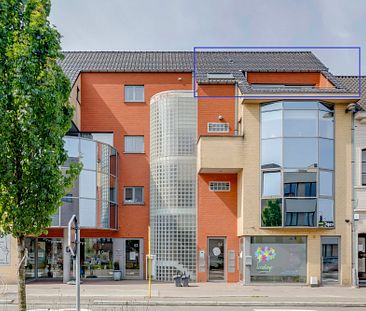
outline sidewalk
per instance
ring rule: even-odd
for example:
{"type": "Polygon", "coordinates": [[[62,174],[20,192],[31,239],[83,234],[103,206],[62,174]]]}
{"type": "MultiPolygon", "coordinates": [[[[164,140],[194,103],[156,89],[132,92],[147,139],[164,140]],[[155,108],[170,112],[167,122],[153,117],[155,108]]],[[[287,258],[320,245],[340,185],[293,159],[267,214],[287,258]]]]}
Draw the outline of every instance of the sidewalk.
{"type": "MultiPolygon", "coordinates": [[[[244,286],[238,283],[193,283],[189,288],[177,288],[171,283],[152,283],[152,297],[148,298],[148,287],[145,281],[123,281],[119,282],[107,281],[87,281],[81,285],[81,301],[84,306],[106,305],[110,306],[131,305],[162,305],[171,306],[176,305],[215,306],[323,306],[343,306],[366,307],[366,288],[352,288],[337,286],[327,286],[316,288],[312,288],[308,286],[290,285],[262,285],[244,286]]],[[[27,294],[28,304],[32,306],[72,306],[75,301],[75,286],[48,281],[43,282],[35,282],[27,284],[27,294]]],[[[16,285],[9,285],[7,295],[0,298],[0,303],[13,304],[17,303],[16,285]]]]}

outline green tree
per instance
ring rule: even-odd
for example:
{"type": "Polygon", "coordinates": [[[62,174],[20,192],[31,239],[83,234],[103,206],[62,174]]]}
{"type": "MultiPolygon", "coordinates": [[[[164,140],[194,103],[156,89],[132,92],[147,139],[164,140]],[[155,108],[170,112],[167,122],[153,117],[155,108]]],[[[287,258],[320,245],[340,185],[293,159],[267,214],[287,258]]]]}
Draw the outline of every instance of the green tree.
{"type": "Polygon", "coordinates": [[[37,236],[46,232],[51,222],[51,216],[61,204],[67,188],[71,186],[80,169],[78,165],[73,165],[64,176],[59,167],[68,157],[63,148],[63,137],[70,127],[73,111],[72,106],[67,102],[70,91],[70,83],[57,62],[62,56],[60,45],[60,36],[56,29],[49,23],[48,18],[50,11],[50,0],[0,0],[0,234],[10,234],[17,239],[18,259],[18,286],[19,310],[26,310],[25,265],[25,236],[37,236]]]}
{"type": "Polygon", "coordinates": [[[271,227],[282,226],[282,218],[281,205],[280,207],[281,202],[280,199],[271,199],[267,201],[266,200],[266,204],[263,208],[262,213],[262,225],[265,226],[271,227]]]}

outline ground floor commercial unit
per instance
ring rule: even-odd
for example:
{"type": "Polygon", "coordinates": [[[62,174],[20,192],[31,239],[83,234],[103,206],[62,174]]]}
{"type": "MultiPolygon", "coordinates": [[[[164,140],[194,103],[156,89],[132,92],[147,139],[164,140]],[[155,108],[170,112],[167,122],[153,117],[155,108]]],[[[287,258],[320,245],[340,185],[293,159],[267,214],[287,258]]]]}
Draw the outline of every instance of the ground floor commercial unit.
{"type": "MultiPolygon", "coordinates": [[[[146,259],[144,251],[144,238],[133,238],[83,237],[81,240],[80,255],[81,273],[81,278],[100,280],[107,280],[113,278],[113,272],[116,268],[116,263],[118,263],[119,269],[122,273],[122,279],[143,279],[146,263],[146,259]]],[[[29,238],[26,239],[26,247],[28,250],[28,256],[25,267],[27,280],[46,279],[54,279],[66,282],[75,278],[75,262],[66,250],[67,244],[67,238],[61,237],[49,237],[29,238]]],[[[16,274],[13,268],[12,274],[6,277],[10,282],[14,281],[16,274]]],[[[15,245],[11,245],[8,249],[9,254],[16,254],[16,250],[15,245]]],[[[9,266],[14,268],[13,261],[9,261],[9,266]]],[[[5,263],[1,268],[5,267],[5,263]]]]}
{"type": "MultiPolygon", "coordinates": [[[[350,255],[342,247],[342,238],[338,236],[324,236],[311,234],[305,235],[262,235],[237,237],[223,236],[207,236],[206,247],[200,248],[197,255],[198,282],[210,281],[239,282],[245,285],[258,284],[289,283],[308,284],[316,278],[320,284],[336,284],[349,285],[351,270],[348,264],[342,264],[343,260],[348,262],[350,255]]],[[[81,278],[92,280],[104,280],[113,279],[113,271],[117,261],[122,272],[122,279],[145,279],[147,268],[147,257],[144,251],[144,238],[101,238],[83,237],[81,241],[81,278]]],[[[66,251],[67,239],[60,237],[41,237],[37,238],[27,238],[26,245],[28,252],[28,258],[26,262],[26,277],[29,281],[39,279],[52,279],[67,282],[75,277],[75,262],[66,251]]],[[[16,246],[13,239],[8,238],[6,259],[3,252],[1,257],[2,261],[0,267],[1,275],[10,283],[16,282],[16,246]]],[[[361,256],[358,263],[359,277],[363,278],[365,258],[361,256]]],[[[364,245],[366,236],[360,235],[358,244],[360,250],[364,245]]],[[[156,262],[152,261],[152,273],[154,279],[156,272],[156,262]]]]}
{"type": "Polygon", "coordinates": [[[342,240],[340,236],[334,236],[314,234],[293,235],[289,232],[285,235],[263,235],[234,237],[219,235],[221,236],[206,236],[206,245],[200,248],[197,255],[198,282],[215,281],[239,282],[245,285],[258,284],[291,283],[308,284],[312,283],[316,286],[322,284],[336,284],[348,286],[351,284],[351,268],[350,264],[351,256],[346,248],[342,249],[342,240]],[[349,263],[342,265],[342,260],[349,263]]]}

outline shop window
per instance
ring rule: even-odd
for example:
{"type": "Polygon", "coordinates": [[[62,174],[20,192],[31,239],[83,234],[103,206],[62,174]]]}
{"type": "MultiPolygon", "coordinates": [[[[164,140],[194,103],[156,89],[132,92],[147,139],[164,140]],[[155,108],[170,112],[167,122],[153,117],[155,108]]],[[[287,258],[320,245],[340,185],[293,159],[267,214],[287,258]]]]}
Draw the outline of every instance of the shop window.
{"type": "Polygon", "coordinates": [[[267,282],[302,283],[306,282],[306,274],[307,260],[306,256],[307,252],[307,244],[306,237],[298,236],[255,236],[251,238],[251,250],[252,264],[250,268],[250,277],[252,282],[267,282]]]}
{"type": "Polygon", "coordinates": [[[125,187],[124,192],[124,203],[127,204],[143,204],[144,202],[143,187],[125,187]]]}

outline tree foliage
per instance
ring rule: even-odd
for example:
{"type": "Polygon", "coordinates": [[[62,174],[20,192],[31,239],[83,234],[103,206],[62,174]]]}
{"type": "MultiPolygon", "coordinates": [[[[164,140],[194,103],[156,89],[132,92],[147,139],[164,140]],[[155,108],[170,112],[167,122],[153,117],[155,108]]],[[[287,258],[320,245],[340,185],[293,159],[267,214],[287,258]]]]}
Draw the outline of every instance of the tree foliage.
{"type": "Polygon", "coordinates": [[[50,11],[50,0],[1,0],[0,5],[0,231],[4,234],[11,234],[15,237],[30,235],[39,235],[45,232],[51,221],[50,217],[62,203],[61,199],[80,169],[74,165],[64,177],[59,167],[68,157],[63,148],[63,137],[70,127],[73,111],[72,106],[67,102],[70,91],[70,83],[57,62],[62,56],[60,45],[60,35],[47,19],[50,11]]]}
{"type": "Polygon", "coordinates": [[[68,102],[70,91],[70,83],[57,62],[62,56],[60,45],[60,36],[56,29],[50,25],[48,18],[50,11],[50,0],[0,0],[0,7],[0,234],[10,234],[17,239],[18,259],[18,310],[26,311],[25,271],[24,262],[26,252],[24,238],[28,235],[37,236],[45,232],[51,223],[51,217],[62,204],[62,198],[81,168],[77,165],[71,166],[68,172],[62,173],[59,167],[68,158],[63,146],[63,137],[71,126],[73,108],[68,102]]]}

